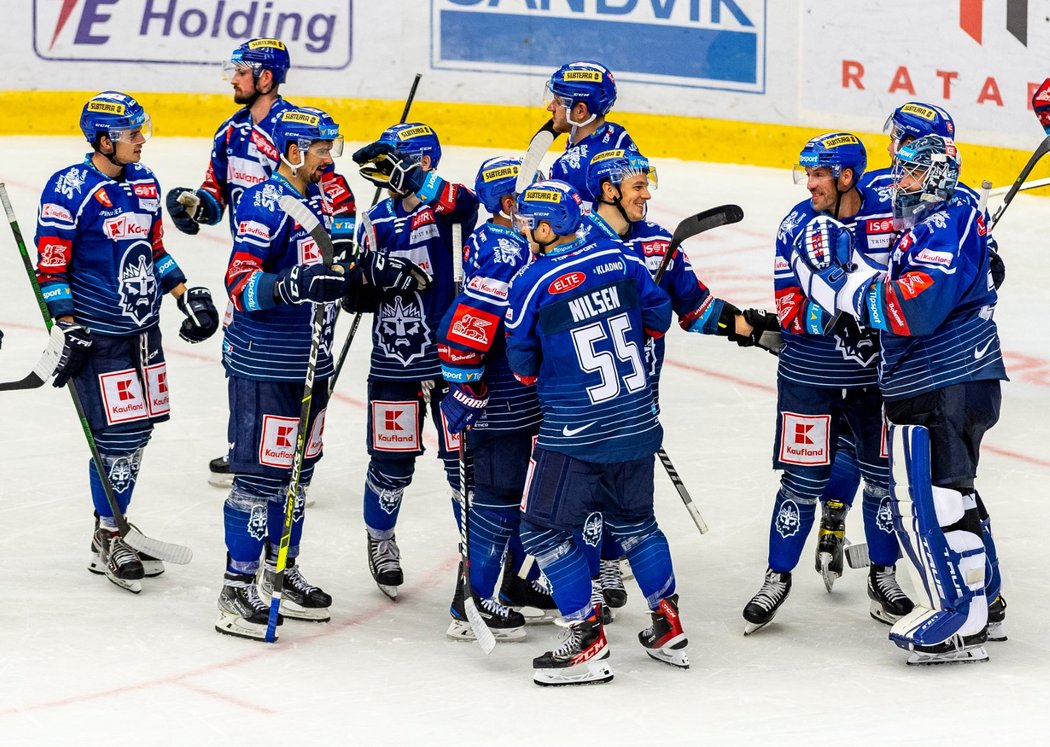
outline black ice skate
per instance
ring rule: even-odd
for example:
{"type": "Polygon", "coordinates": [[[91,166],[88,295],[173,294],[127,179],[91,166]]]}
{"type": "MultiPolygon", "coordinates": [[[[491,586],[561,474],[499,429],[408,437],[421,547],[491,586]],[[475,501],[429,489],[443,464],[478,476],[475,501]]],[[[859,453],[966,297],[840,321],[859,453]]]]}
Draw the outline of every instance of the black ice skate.
{"type": "Polygon", "coordinates": [[[906,663],[910,665],[929,665],[963,663],[971,663],[987,661],[989,657],[983,644],[988,640],[986,630],[972,636],[964,636],[954,635],[942,643],[929,646],[914,645],[906,663]]]}
{"type": "Polygon", "coordinates": [[[744,634],[749,635],[755,632],[771,622],[779,608],[787,598],[791,587],[791,573],[779,573],[767,568],[764,582],[759,591],[744,608],[743,615],[747,623],[744,634]]]}
{"type": "Polygon", "coordinates": [[[871,565],[867,583],[867,592],[871,601],[870,614],[872,618],[881,622],[892,625],[903,616],[911,612],[914,606],[912,602],[901,589],[897,582],[895,575],[895,566],[889,566],[871,565]]]}
{"type": "Polygon", "coordinates": [[[608,645],[600,619],[596,614],[585,620],[568,624],[566,637],[560,646],[534,659],[534,682],[541,686],[559,686],[597,684],[611,681],[614,677],[607,663],[609,652],[608,645]]]}
{"type": "Polygon", "coordinates": [[[513,608],[525,618],[526,624],[552,623],[560,614],[551,594],[542,581],[522,579],[508,567],[505,571],[499,594],[499,602],[504,605],[513,608]]]}
{"type": "Polygon", "coordinates": [[[141,580],[145,575],[142,562],[136,551],[127,545],[117,530],[99,526],[94,532],[91,545],[94,560],[88,565],[90,571],[103,574],[115,585],[136,594],[141,592],[141,580]]]}
{"type": "Polygon", "coordinates": [[[232,487],[234,475],[230,470],[228,455],[224,454],[223,456],[213,459],[209,463],[209,468],[210,472],[208,482],[210,485],[221,488],[228,488],[232,487]]]}
{"type": "Polygon", "coordinates": [[[618,609],[624,607],[627,601],[627,592],[624,586],[620,568],[619,560],[604,560],[600,560],[600,572],[599,579],[605,604],[610,608],[618,609]]]}
{"type": "MultiPolygon", "coordinates": [[[[136,551],[142,565],[144,577],[149,578],[159,576],[165,572],[165,566],[163,561],[140,551],[136,551]]],[[[105,565],[99,555],[99,545],[93,532],[90,548],[90,556],[88,570],[93,573],[100,575],[105,575],[105,565]]],[[[95,532],[99,526],[99,516],[95,514],[95,532]]],[[[134,524],[130,524],[134,528],[138,529],[134,524]]]]}
{"type": "MultiPolygon", "coordinates": [[[[265,640],[265,636],[269,617],[269,604],[259,597],[255,576],[228,573],[224,574],[224,584],[218,599],[219,616],[215,626],[216,631],[229,635],[256,640],[265,640]]],[[[283,624],[283,615],[278,615],[277,625],[283,624]]]]}
{"type": "Polygon", "coordinates": [[[392,600],[396,601],[398,593],[397,587],[403,584],[404,580],[400,562],[400,554],[395,535],[385,540],[376,540],[366,531],[369,569],[379,589],[392,600]]]}
{"type": "Polygon", "coordinates": [[[652,621],[650,626],[639,633],[637,637],[651,658],[684,669],[690,668],[686,649],[688,641],[681,624],[678,613],[678,595],[675,594],[662,600],[656,610],[650,612],[652,621]]]}
{"type": "Polygon", "coordinates": [[[827,591],[831,593],[835,580],[841,577],[843,566],[843,549],[845,542],[845,518],[850,508],[841,501],[830,499],[824,502],[818,536],[815,568],[822,577],[827,591]]]}
{"type": "MultiPolygon", "coordinates": [[[[284,572],[280,610],[283,616],[293,619],[317,622],[326,622],[330,620],[330,608],[333,598],[321,589],[309,583],[302,574],[294,558],[288,558],[284,572]]],[[[268,559],[258,579],[258,593],[263,602],[268,606],[272,597],[273,584],[276,573],[276,559],[268,559]]]]}
{"type": "Polygon", "coordinates": [[[592,579],[592,588],[591,603],[594,608],[599,614],[603,625],[611,624],[614,620],[612,608],[606,605],[599,577],[592,579]]]}
{"type": "Polygon", "coordinates": [[[987,640],[995,642],[1002,642],[1008,640],[1004,625],[1007,605],[1003,596],[1000,594],[988,605],[988,613],[987,640]]]}
{"type": "MultiPolygon", "coordinates": [[[[493,600],[480,598],[477,594],[472,594],[477,608],[484,622],[497,641],[510,642],[523,641],[526,636],[525,626],[526,620],[520,613],[493,600]]],[[[476,637],[469,623],[464,606],[464,588],[461,570],[457,576],[457,586],[450,608],[451,622],[446,632],[447,638],[457,641],[475,641],[476,637]]]]}

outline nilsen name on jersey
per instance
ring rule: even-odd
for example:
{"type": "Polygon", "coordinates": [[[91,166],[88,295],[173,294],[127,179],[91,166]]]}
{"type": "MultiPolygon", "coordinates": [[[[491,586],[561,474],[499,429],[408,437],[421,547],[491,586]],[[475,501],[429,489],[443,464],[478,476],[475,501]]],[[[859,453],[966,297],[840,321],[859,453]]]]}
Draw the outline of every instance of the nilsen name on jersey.
{"type": "Polygon", "coordinates": [[[611,286],[568,301],[569,308],[575,322],[593,318],[622,307],[617,290],[615,286],[611,286]]]}

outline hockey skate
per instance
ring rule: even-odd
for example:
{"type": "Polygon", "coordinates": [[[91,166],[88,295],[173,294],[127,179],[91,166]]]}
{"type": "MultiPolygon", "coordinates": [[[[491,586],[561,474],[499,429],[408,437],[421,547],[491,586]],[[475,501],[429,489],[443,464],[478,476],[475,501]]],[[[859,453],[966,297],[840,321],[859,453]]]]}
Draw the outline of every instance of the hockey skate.
{"type": "Polygon", "coordinates": [[[1000,594],[988,605],[988,618],[987,637],[988,641],[1001,642],[1008,640],[1004,625],[1006,611],[1007,605],[1003,596],[1000,594]]]}
{"type": "Polygon", "coordinates": [[[600,562],[600,572],[599,579],[605,604],[611,609],[625,607],[627,600],[627,592],[624,586],[620,570],[619,560],[602,560],[600,562]]]}
{"type": "Polygon", "coordinates": [[[103,574],[115,585],[136,594],[142,592],[141,580],[145,575],[142,562],[136,551],[126,544],[117,530],[99,526],[94,532],[91,545],[94,554],[88,569],[93,572],[103,574]]]}
{"type": "MultiPolygon", "coordinates": [[[[294,558],[288,558],[284,572],[280,608],[281,615],[288,618],[315,622],[327,622],[331,619],[330,612],[332,597],[321,589],[309,583],[302,574],[294,558]]],[[[269,605],[272,595],[276,566],[275,559],[268,559],[258,578],[258,593],[264,604],[269,605]]]]}
{"type": "Polygon", "coordinates": [[[527,624],[552,623],[560,614],[550,593],[543,581],[522,579],[508,568],[504,574],[498,598],[501,604],[512,608],[523,616],[527,624]]]}
{"type": "Polygon", "coordinates": [[[678,611],[678,595],[675,594],[660,601],[658,608],[650,612],[652,624],[638,634],[639,641],[653,659],[684,669],[689,669],[689,661],[686,649],[688,642],[680,622],[678,611]]]}
{"type": "Polygon", "coordinates": [[[612,608],[606,605],[599,578],[594,578],[591,583],[592,587],[591,604],[599,615],[603,625],[611,624],[614,620],[612,608]]]}
{"type": "Polygon", "coordinates": [[[222,456],[211,460],[209,464],[209,474],[208,483],[215,487],[228,489],[232,487],[234,475],[230,470],[228,455],[225,454],[222,456]]]}
{"type": "Polygon", "coordinates": [[[835,581],[841,577],[843,566],[843,552],[845,541],[845,517],[850,508],[841,501],[830,499],[824,503],[818,537],[816,556],[816,571],[822,576],[827,592],[831,592],[835,581]]]}
{"type": "Polygon", "coordinates": [[[898,584],[895,575],[895,566],[889,566],[871,565],[867,582],[867,591],[870,601],[870,614],[873,619],[887,624],[892,625],[903,616],[911,612],[914,606],[912,602],[902,590],[898,584]]]}
{"type": "Polygon", "coordinates": [[[611,681],[614,675],[608,665],[609,650],[600,617],[593,615],[587,619],[568,624],[565,640],[556,648],[533,660],[535,684],[542,686],[560,686],[598,684],[611,681]]]}
{"type": "MultiPolygon", "coordinates": [[[[215,626],[216,631],[229,635],[256,640],[265,640],[265,636],[269,617],[269,605],[259,597],[255,576],[234,574],[227,572],[224,576],[224,584],[218,599],[219,616],[215,626]]],[[[283,624],[283,615],[278,615],[277,625],[283,624]]]]}
{"type": "MultiPolygon", "coordinates": [[[[143,576],[147,578],[156,577],[164,573],[166,569],[163,561],[145,553],[137,552],[140,561],[143,567],[143,576]]],[[[105,574],[105,565],[99,555],[99,545],[93,532],[90,548],[90,553],[88,571],[100,575],[105,574]]],[[[95,531],[97,532],[99,525],[99,519],[96,513],[95,520],[95,531]]],[[[129,525],[137,529],[133,523],[129,525]]]]}
{"type": "Polygon", "coordinates": [[[963,636],[955,635],[942,643],[931,646],[914,645],[906,663],[910,665],[931,665],[953,663],[970,663],[987,661],[989,657],[983,644],[987,639],[986,630],[972,636],[963,636]]]}
{"type": "MultiPolygon", "coordinates": [[[[474,601],[485,624],[490,630],[497,641],[510,642],[523,641],[526,636],[525,626],[526,620],[520,613],[493,600],[480,598],[477,594],[473,594],[474,601]]],[[[457,641],[475,641],[476,637],[469,623],[464,606],[464,588],[461,569],[460,571],[455,592],[450,608],[452,620],[446,632],[447,638],[457,641]]]]}
{"type": "Polygon", "coordinates": [[[789,594],[791,586],[791,572],[779,573],[767,568],[763,585],[757,593],[744,608],[743,615],[747,623],[745,627],[744,636],[750,635],[770,623],[789,594]]]}
{"type": "Polygon", "coordinates": [[[404,581],[400,561],[400,552],[394,535],[384,540],[375,540],[371,534],[366,532],[369,569],[379,589],[389,598],[396,601],[398,594],[398,588],[404,581]]]}

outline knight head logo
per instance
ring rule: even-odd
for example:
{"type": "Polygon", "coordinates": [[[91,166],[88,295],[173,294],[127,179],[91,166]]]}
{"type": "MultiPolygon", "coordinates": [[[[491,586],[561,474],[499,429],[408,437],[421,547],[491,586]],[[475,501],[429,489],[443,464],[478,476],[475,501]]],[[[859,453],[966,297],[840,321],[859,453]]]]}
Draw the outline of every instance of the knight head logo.
{"type": "Polygon", "coordinates": [[[157,298],[157,286],[152,259],[152,249],[147,242],[137,241],[127,250],[122,258],[119,273],[119,294],[121,301],[121,311],[123,315],[130,318],[140,325],[146,322],[153,315],[157,298]]]}
{"type": "Polygon", "coordinates": [[[378,315],[378,343],[380,348],[387,357],[395,359],[406,366],[416,359],[423,357],[432,340],[430,331],[424,321],[424,315],[418,294],[398,294],[390,303],[381,303],[378,315]]]}
{"type": "Polygon", "coordinates": [[[265,506],[253,505],[247,524],[247,528],[249,535],[257,540],[261,540],[266,536],[267,530],[267,510],[265,506]]]}
{"type": "Polygon", "coordinates": [[[894,530],[893,523],[893,516],[891,506],[891,497],[888,495],[883,497],[880,502],[876,517],[876,525],[880,531],[892,534],[894,530]]]}
{"type": "Polygon", "coordinates": [[[796,534],[800,529],[800,517],[798,507],[793,500],[788,499],[781,505],[774,522],[775,528],[780,535],[785,538],[796,534]]]}
{"type": "Polygon", "coordinates": [[[582,531],[583,541],[592,547],[597,547],[601,539],[603,522],[602,515],[596,512],[593,512],[586,517],[582,531]]]}

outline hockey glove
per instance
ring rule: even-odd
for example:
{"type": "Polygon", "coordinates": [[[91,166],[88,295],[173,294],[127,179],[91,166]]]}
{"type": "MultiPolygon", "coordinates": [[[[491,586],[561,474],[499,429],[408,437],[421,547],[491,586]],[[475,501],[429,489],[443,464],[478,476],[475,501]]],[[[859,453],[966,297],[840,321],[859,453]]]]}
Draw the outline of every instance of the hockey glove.
{"type": "Polygon", "coordinates": [[[990,272],[994,287],[998,291],[1005,279],[1006,273],[1005,264],[1000,255],[991,245],[993,241],[989,241],[989,250],[990,272]]]}
{"type": "Polygon", "coordinates": [[[391,154],[395,152],[394,147],[387,142],[377,141],[364,146],[353,153],[352,157],[355,163],[362,165],[375,160],[383,156],[391,154]]]}
{"type": "Polygon", "coordinates": [[[411,157],[392,154],[393,167],[389,177],[389,188],[401,195],[416,194],[420,192],[423,187],[427,175],[417,161],[411,157]]]}
{"type": "Polygon", "coordinates": [[[753,327],[751,332],[748,336],[734,335],[730,338],[742,347],[758,346],[774,355],[778,355],[783,347],[783,343],[780,324],[777,316],[762,309],[749,308],[741,312],[746,323],[753,327]]]}
{"type": "Polygon", "coordinates": [[[72,321],[58,320],[56,324],[64,334],[64,343],[60,358],[54,372],[55,376],[53,386],[62,387],[73,377],[79,374],[86,364],[89,357],[93,342],[90,330],[72,321]]]}
{"type": "Polygon", "coordinates": [[[1046,134],[1050,136],[1050,77],[1044,81],[1033,95],[1031,101],[1034,111],[1043,127],[1046,134]]]}
{"type": "Polygon", "coordinates": [[[1,329],[0,332],[0,347],[2,347],[2,343],[4,334],[3,333],[1,329]]]}
{"type": "Polygon", "coordinates": [[[401,292],[410,292],[426,290],[430,283],[430,276],[417,266],[411,262],[402,258],[390,256],[382,252],[367,252],[358,259],[358,266],[362,269],[369,284],[377,288],[389,289],[401,292]]]}
{"type": "Polygon", "coordinates": [[[300,304],[311,302],[319,303],[337,301],[347,294],[350,277],[346,274],[344,265],[336,264],[329,267],[321,263],[296,265],[280,272],[274,286],[273,297],[277,303],[300,304]]]}
{"type": "Polygon", "coordinates": [[[191,343],[199,343],[209,338],[217,331],[219,324],[219,315],[213,303],[209,290],[203,287],[190,288],[177,299],[178,308],[187,316],[180,328],[180,337],[191,343]]]}
{"type": "Polygon", "coordinates": [[[449,391],[439,404],[446,421],[447,427],[450,433],[461,433],[475,424],[483,414],[488,402],[488,391],[484,382],[477,382],[473,384],[464,384],[454,383],[450,385],[449,391]]]}
{"type": "Polygon", "coordinates": [[[187,188],[177,187],[168,191],[166,198],[166,206],[169,214],[176,228],[182,232],[191,235],[197,234],[201,223],[211,225],[217,223],[221,217],[221,209],[213,196],[205,191],[199,189],[195,191],[187,188]]]}

